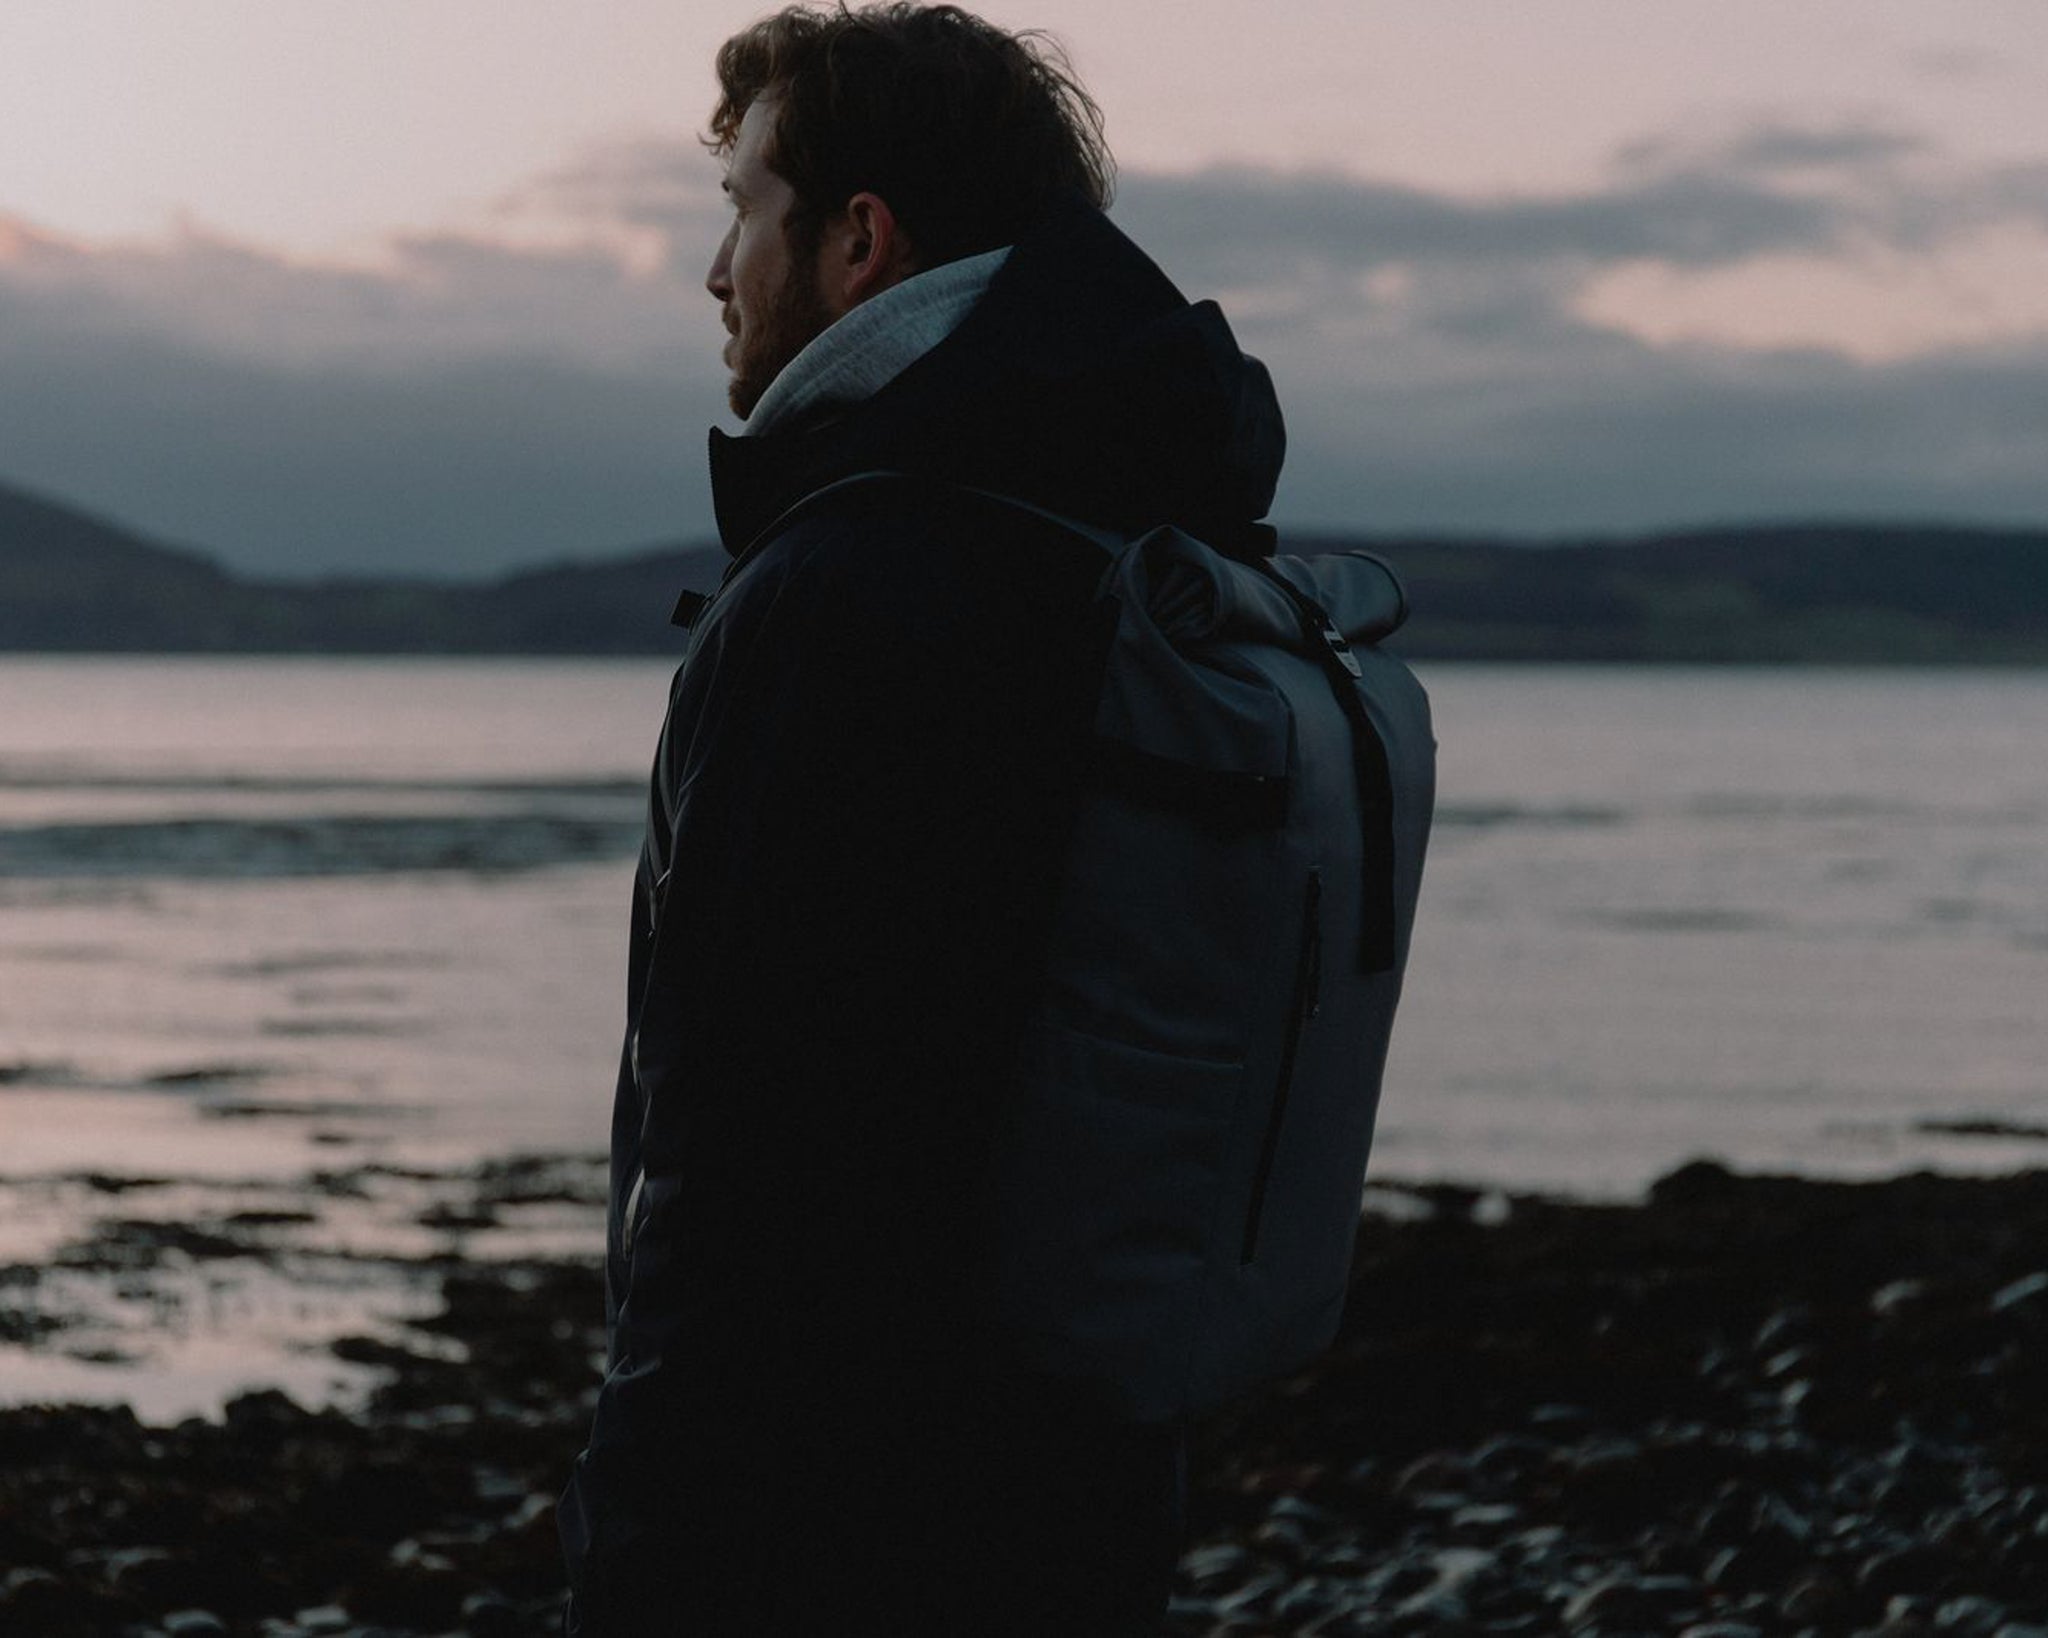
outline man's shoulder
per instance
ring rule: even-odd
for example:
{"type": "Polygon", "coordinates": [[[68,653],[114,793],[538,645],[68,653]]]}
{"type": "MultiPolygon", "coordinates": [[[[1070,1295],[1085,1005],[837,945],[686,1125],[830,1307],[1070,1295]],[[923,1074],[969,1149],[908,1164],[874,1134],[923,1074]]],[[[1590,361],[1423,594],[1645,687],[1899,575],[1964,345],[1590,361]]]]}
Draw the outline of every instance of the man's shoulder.
{"type": "Polygon", "coordinates": [[[892,472],[860,473],[822,486],[797,502],[773,526],[761,550],[811,574],[830,574],[848,567],[874,568],[876,559],[932,550],[957,527],[958,495],[951,487],[892,472]]]}
{"type": "Polygon", "coordinates": [[[993,531],[1023,531],[1030,523],[1049,528],[1048,519],[1034,517],[1002,496],[940,478],[905,471],[877,470],[853,474],[818,488],[788,509],[773,527],[774,537],[798,543],[805,551],[858,556],[864,550],[933,546],[965,537],[979,538],[993,531]]]}
{"type": "Polygon", "coordinates": [[[934,597],[978,601],[986,598],[1071,601],[1091,598],[1108,559],[1100,545],[1050,516],[996,495],[936,479],[896,473],[874,473],[828,485],[797,505],[758,551],[767,579],[835,604],[884,611],[899,601],[907,609],[926,609],[934,597]]]}

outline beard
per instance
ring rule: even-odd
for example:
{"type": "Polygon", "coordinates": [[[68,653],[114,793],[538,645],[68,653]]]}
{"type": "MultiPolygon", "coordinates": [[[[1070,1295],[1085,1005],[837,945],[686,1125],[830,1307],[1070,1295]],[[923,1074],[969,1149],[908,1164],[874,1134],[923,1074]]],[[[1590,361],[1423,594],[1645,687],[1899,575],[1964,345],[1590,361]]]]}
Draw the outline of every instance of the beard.
{"type": "Polygon", "coordinates": [[[744,422],[780,372],[804,347],[834,321],[823,299],[813,256],[794,257],[788,275],[763,311],[743,323],[737,337],[728,392],[729,404],[735,416],[744,422]]]}

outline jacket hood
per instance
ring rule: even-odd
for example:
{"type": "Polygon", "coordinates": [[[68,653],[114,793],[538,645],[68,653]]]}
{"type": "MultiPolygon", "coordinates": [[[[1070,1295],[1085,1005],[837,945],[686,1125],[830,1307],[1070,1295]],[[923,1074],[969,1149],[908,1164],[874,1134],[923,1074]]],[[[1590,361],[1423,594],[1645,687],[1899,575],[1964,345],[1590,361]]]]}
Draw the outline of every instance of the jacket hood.
{"type": "Polygon", "coordinates": [[[712,430],[710,453],[716,519],[727,550],[737,554],[787,508],[820,487],[859,472],[888,469],[996,491],[1099,526],[1133,533],[1161,523],[1176,523],[1234,556],[1270,554],[1273,532],[1260,522],[1271,503],[1284,453],[1284,426],[1267,369],[1241,351],[1215,302],[1189,303],[1154,263],[1098,211],[1075,199],[1018,242],[976,307],[951,335],[842,418],[813,428],[740,438],[712,430]]]}

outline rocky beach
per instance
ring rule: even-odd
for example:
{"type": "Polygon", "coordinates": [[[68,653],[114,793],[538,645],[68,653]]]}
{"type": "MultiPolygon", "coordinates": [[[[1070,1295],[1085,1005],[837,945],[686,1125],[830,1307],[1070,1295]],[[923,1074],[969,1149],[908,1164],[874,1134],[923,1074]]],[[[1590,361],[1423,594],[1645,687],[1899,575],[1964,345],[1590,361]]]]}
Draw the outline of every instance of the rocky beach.
{"type": "MultiPolygon", "coordinates": [[[[1926,1634],[2034,1638],[2048,1622],[2048,1172],[1844,1183],[1736,1174],[1702,1161],[1665,1176],[1641,1203],[1597,1205],[1449,1186],[1378,1187],[1362,1224],[1351,1304],[1339,1342],[1318,1366],[1198,1428],[1191,1533],[1169,1626],[1174,1635],[1575,1634],[1926,1634]]],[[[92,1228],[45,1261],[0,1267],[0,1338],[33,1356],[110,1345],[66,1296],[97,1281],[172,1308],[237,1270],[302,1271],[326,1204],[404,1198],[422,1245],[345,1253],[410,1298],[323,1348],[363,1386],[342,1408],[312,1409],[275,1388],[240,1393],[216,1416],[142,1420],[129,1409],[37,1404],[0,1410],[0,1628],[9,1638],[549,1634],[560,1598],[551,1504],[587,1422],[601,1342],[596,1260],[552,1250],[520,1224],[597,1220],[597,1167],[535,1158],[442,1173],[343,1168],[315,1179],[299,1212],[249,1207],[175,1221],[145,1206],[168,1181],[73,1179],[101,1200],[92,1228]]]]}

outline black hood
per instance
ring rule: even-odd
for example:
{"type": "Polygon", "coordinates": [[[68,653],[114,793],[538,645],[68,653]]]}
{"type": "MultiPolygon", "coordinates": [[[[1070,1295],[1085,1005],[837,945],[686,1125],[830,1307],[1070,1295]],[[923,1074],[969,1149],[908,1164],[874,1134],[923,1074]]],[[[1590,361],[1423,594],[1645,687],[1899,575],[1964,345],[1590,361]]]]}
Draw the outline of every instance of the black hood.
{"type": "Polygon", "coordinates": [[[844,417],[811,429],[735,439],[713,429],[710,452],[716,518],[727,549],[737,554],[783,511],[817,488],[859,472],[892,469],[999,492],[1124,533],[1173,522],[1236,556],[1270,553],[1273,533],[1259,522],[1270,505],[1284,454],[1284,426],[1265,366],[1242,352],[1215,302],[1189,303],[1154,263],[1099,212],[1075,200],[1018,243],[971,314],[948,338],[844,417]]]}

